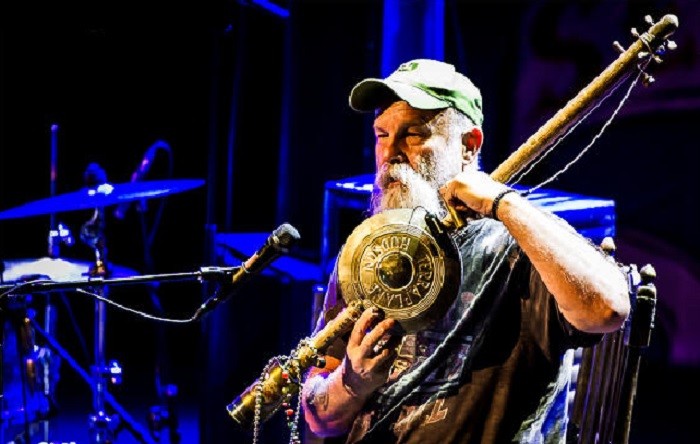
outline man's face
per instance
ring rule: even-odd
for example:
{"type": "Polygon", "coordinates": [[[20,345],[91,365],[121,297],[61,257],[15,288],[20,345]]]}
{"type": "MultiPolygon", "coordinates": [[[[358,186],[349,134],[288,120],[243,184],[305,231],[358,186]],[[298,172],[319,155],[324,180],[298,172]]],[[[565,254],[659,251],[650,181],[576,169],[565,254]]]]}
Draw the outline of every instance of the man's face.
{"type": "Polygon", "coordinates": [[[372,203],[373,214],[388,209],[422,207],[437,215],[443,216],[447,213],[438,192],[438,188],[460,171],[462,162],[460,137],[450,136],[445,117],[440,110],[424,110],[414,109],[404,101],[397,101],[378,114],[374,121],[376,174],[372,203]]]}

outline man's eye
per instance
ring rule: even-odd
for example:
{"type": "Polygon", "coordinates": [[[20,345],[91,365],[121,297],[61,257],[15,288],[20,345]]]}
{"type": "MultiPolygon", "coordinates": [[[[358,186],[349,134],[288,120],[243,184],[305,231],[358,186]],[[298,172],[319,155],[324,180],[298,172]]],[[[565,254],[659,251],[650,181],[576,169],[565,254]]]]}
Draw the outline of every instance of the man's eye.
{"type": "Polygon", "coordinates": [[[406,138],[409,143],[417,143],[421,141],[425,138],[424,134],[416,132],[410,132],[406,134],[406,138]]]}

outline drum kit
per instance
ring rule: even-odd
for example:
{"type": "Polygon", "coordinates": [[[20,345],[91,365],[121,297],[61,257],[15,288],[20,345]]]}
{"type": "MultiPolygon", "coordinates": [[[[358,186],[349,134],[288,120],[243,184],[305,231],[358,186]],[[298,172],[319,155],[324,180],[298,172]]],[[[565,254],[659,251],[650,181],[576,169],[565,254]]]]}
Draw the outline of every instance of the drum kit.
{"type": "MultiPolygon", "coordinates": [[[[75,288],[73,284],[93,282],[103,283],[88,288],[106,298],[110,279],[127,279],[139,276],[138,272],[128,267],[107,262],[104,235],[104,210],[109,207],[164,197],[202,186],[205,181],[197,179],[172,179],[168,180],[134,181],[120,184],[101,183],[91,184],[80,190],[31,202],[0,212],[0,221],[46,215],[51,215],[52,225],[49,237],[49,256],[37,258],[0,259],[0,323],[2,327],[0,339],[0,438],[3,442],[52,442],[48,436],[48,421],[55,416],[55,387],[58,380],[60,363],[68,361],[74,367],[79,366],[56,341],[56,309],[48,295],[53,291],[47,285],[64,284],[66,289],[75,288]],[[95,216],[81,229],[81,239],[95,250],[95,260],[80,260],[52,255],[58,250],[51,245],[72,238],[66,227],[60,224],[53,226],[55,214],[78,210],[95,210],[95,216]],[[34,283],[41,283],[50,291],[34,294],[26,289],[34,283]]],[[[75,368],[91,386],[93,398],[93,412],[90,416],[90,432],[94,442],[107,443],[112,442],[113,425],[105,407],[112,407],[119,418],[140,442],[153,442],[148,433],[141,430],[107,391],[107,383],[115,374],[118,365],[107,363],[104,354],[106,305],[98,299],[95,303],[94,338],[94,363],[91,373],[75,368]]]]}

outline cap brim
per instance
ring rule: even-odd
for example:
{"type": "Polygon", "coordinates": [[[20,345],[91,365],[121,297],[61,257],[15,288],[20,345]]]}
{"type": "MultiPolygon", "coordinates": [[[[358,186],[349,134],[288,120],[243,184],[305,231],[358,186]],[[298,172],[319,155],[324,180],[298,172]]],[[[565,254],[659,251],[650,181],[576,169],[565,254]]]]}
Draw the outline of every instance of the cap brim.
{"type": "Polygon", "coordinates": [[[419,109],[437,109],[449,107],[450,103],[436,98],[427,93],[419,88],[402,83],[389,80],[375,79],[365,79],[357,84],[350,93],[349,102],[351,108],[360,112],[366,112],[373,111],[379,107],[385,105],[397,97],[407,102],[413,107],[419,109]]]}

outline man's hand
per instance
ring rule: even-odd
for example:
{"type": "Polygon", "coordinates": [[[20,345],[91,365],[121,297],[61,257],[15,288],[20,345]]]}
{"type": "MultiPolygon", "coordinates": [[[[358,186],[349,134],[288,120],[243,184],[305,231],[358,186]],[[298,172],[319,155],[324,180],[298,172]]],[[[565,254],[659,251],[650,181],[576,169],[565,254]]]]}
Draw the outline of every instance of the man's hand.
{"type": "Polygon", "coordinates": [[[471,210],[482,215],[490,215],[493,202],[497,195],[508,188],[506,185],[494,180],[484,172],[473,169],[466,169],[450,180],[439,190],[446,203],[450,205],[459,211],[471,210]]]}
{"type": "Polygon", "coordinates": [[[395,331],[396,321],[392,319],[382,319],[382,312],[375,307],[365,310],[354,326],[349,338],[345,358],[341,366],[342,378],[343,385],[350,394],[356,397],[365,398],[386,382],[391,365],[397,352],[390,345],[395,344],[398,336],[395,331]]]}

